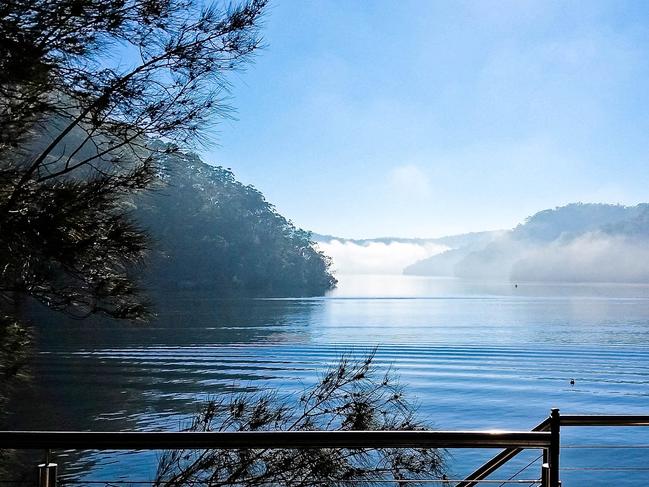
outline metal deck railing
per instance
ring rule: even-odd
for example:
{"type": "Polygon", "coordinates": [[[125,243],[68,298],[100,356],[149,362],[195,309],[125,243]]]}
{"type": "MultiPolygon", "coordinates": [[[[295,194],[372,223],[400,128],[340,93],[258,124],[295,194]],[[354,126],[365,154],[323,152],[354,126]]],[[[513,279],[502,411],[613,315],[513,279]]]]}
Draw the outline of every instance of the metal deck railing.
{"type": "MultiPolygon", "coordinates": [[[[558,409],[552,409],[550,417],[536,426],[532,431],[551,431],[557,444],[543,452],[543,463],[544,473],[541,480],[542,487],[554,487],[560,485],[559,475],[560,433],[561,427],[586,426],[594,427],[649,426],[649,415],[561,415],[558,409]]],[[[485,463],[473,472],[464,480],[454,487],[473,487],[482,482],[502,466],[524,450],[520,448],[509,448],[504,450],[485,463]]]]}
{"type": "MultiPolygon", "coordinates": [[[[540,478],[530,481],[543,487],[560,487],[559,470],[560,448],[560,431],[562,426],[649,426],[649,416],[608,415],[604,416],[584,415],[567,415],[561,416],[558,409],[553,409],[549,418],[538,425],[531,431],[275,431],[253,432],[81,432],[59,431],[0,431],[0,449],[36,449],[48,451],[56,449],[128,450],[243,449],[305,449],[322,448],[345,449],[381,448],[503,448],[503,450],[463,480],[453,481],[446,479],[422,481],[417,482],[441,482],[458,487],[469,487],[497,482],[487,478],[525,449],[541,449],[541,454],[521,470],[525,470],[538,460],[542,458],[540,478]]],[[[57,485],[57,466],[49,461],[49,453],[48,460],[39,466],[38,477],[34,485],[40,487],[53,487],[57,485]]],[[[521,481],[513,478],[496,481],[503,485],[521,481]]],[[[396,485],[407,485],[407,481],[397,480],[385,483],[396,485]]]]}
{"type": "Polygon", "coordinates": [[[531,448],[548,448],[551,434],[543,432],[512,431],[508,432],[470,431],[321,431],[205,432],[72,432],[50,431],[0,431],[0,448],[15,449],[107,449],[111,450],[182,449],[298,449],[317,448],[350,449],[373,448],[504,448],[512,447],[531,448]]]}

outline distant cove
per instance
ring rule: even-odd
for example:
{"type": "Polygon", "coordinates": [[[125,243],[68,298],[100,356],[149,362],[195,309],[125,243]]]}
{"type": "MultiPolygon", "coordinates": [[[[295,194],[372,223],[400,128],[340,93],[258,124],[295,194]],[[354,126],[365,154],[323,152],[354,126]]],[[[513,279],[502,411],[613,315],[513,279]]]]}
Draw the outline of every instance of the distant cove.
{"type": "Polygon", "coordinates": [[[649,204],[644,203],[633,206],[577,203],[538,212],[511,230],[488,231],[434,238],[400,238],[348,239],[325,235],[313,235],[319,246],[334,257],[334,267],[343,273],[382,273],[445,277],[457,277],[472,280],[581,283],[586,282],[649,283],[649,204]]]}

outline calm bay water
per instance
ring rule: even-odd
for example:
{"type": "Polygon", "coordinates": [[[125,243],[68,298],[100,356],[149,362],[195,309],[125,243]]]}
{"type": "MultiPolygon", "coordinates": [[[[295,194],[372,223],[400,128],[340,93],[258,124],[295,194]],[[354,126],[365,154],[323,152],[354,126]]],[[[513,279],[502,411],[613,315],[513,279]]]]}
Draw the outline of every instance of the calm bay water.
{"type": "MultiPolygon", "coordinates": [[[[649,286],[615,285],[551,285],[469,282],[457,280],[398,276],[342,276],[339,288],[323,299],[219,300],[206,293],[187,291],[157,297],[158,319],[149,325],[102,324],[90,322],[64,322],[39,327],[33,384],[12,405],[11,427],[15,429],[178,430],[208,396],[243,387],[254,389],[273,386],[289,393],[313,382],[320,368],[351,349],[360,354],[378,345],[377,363],[382,367],[393,366],[423,414],[438,429],[529,429],[548,416],[550,407],[560,407],[563,413],[649,414],[649,286]]],[[[565,428],[562,432],[562,477],[565,485],[635,485],[649,483],[649,449],[624,449],[576,448],[580,446],[649,444],[649,428],[565,428]],[[620,467],[638,469],[619,472],[581,470],[589,468],[620,467]]],[[[86,452],[82,454],[59,452],[67,477],[84,480],[116,479],[149,480],[155,471],[156,453],[86,452]]],[[[449,459],[454,478],[467,473],[496,451],[454,451],[449,459]]],[[[507,478],[538,456],[529,451],[496,477],[507,478]]],[[[538,478],[538,462],[518,477],[538,478]]]]}

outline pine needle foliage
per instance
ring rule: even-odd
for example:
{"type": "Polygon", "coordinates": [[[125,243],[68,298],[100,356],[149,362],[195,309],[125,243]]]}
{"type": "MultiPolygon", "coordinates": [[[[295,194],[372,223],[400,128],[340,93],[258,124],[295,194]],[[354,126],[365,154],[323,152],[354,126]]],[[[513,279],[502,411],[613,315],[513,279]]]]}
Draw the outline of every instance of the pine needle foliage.
{"type": "Polygon", "coordinates": [[[18,308],[15,301],[31,297],[49,308],[81,318],[97,312],[118,319],[146,319],[149,307],[133,276],[149,247],[147,237],[135,223],[122,203],[124,196],[149,188],[160,174],[156,163],[160,155],[148,141],[161,138],[175,144],[165,146],[164,152],[199,143],[211,121],[230,113],[222,98],[228,89],[227,74],[242,67],[260,46],[259,26],[267,0],[250,0],[222,8],[192,0],[8,0],[0,3],[0,132],[0,311],[11,314],[18,308]]]}
{"type": "MultiPolygon", "coordinates": [[[[291,396],[283,397],[276,391],[240,394],[210,400],[192,422],[188,431],[312,431],[317,430],[358,431],[427,430],[428,426],[417,417],[417,409],[405,397],[402,387],[391,369],[383,373],[374,365],[375,352],[360,359],[347,355],[321,375],[316,383],[297,397],[291,396]]],[[[383,485],[387,482],[441,478],[445,470],[445,452],[437,449],[416,448],[396,449],[390,448],[344,449],[317,449],[197,450],[166,451],[161,457],[154,486],[204,485],[209,486],[328,486],[383,485]]]]}

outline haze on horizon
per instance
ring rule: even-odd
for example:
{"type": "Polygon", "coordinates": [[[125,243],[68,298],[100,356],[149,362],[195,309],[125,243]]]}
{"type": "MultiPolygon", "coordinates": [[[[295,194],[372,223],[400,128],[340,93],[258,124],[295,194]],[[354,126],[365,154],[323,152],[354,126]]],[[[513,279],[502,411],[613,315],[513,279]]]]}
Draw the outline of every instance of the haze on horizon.
{"type": "Polygon", "coordinates": [[[238,118],[219,126],[218,144],[206,154],[208,160],[232,168],[240,179],[259,188],[281,212],[300,226],[317,232],[352,238],[388,236],[430,237],[482,230],[510,228],[537,211],[578,201],[635,204],[647,200],[649,139],[649,3],[618,1],[566,2],[560,1],[503,1],[305,2],[286,0],[275,2],[267,19],[264,34],[268,47],[247,72],[234,82],[232,95],[238,118]]]}

